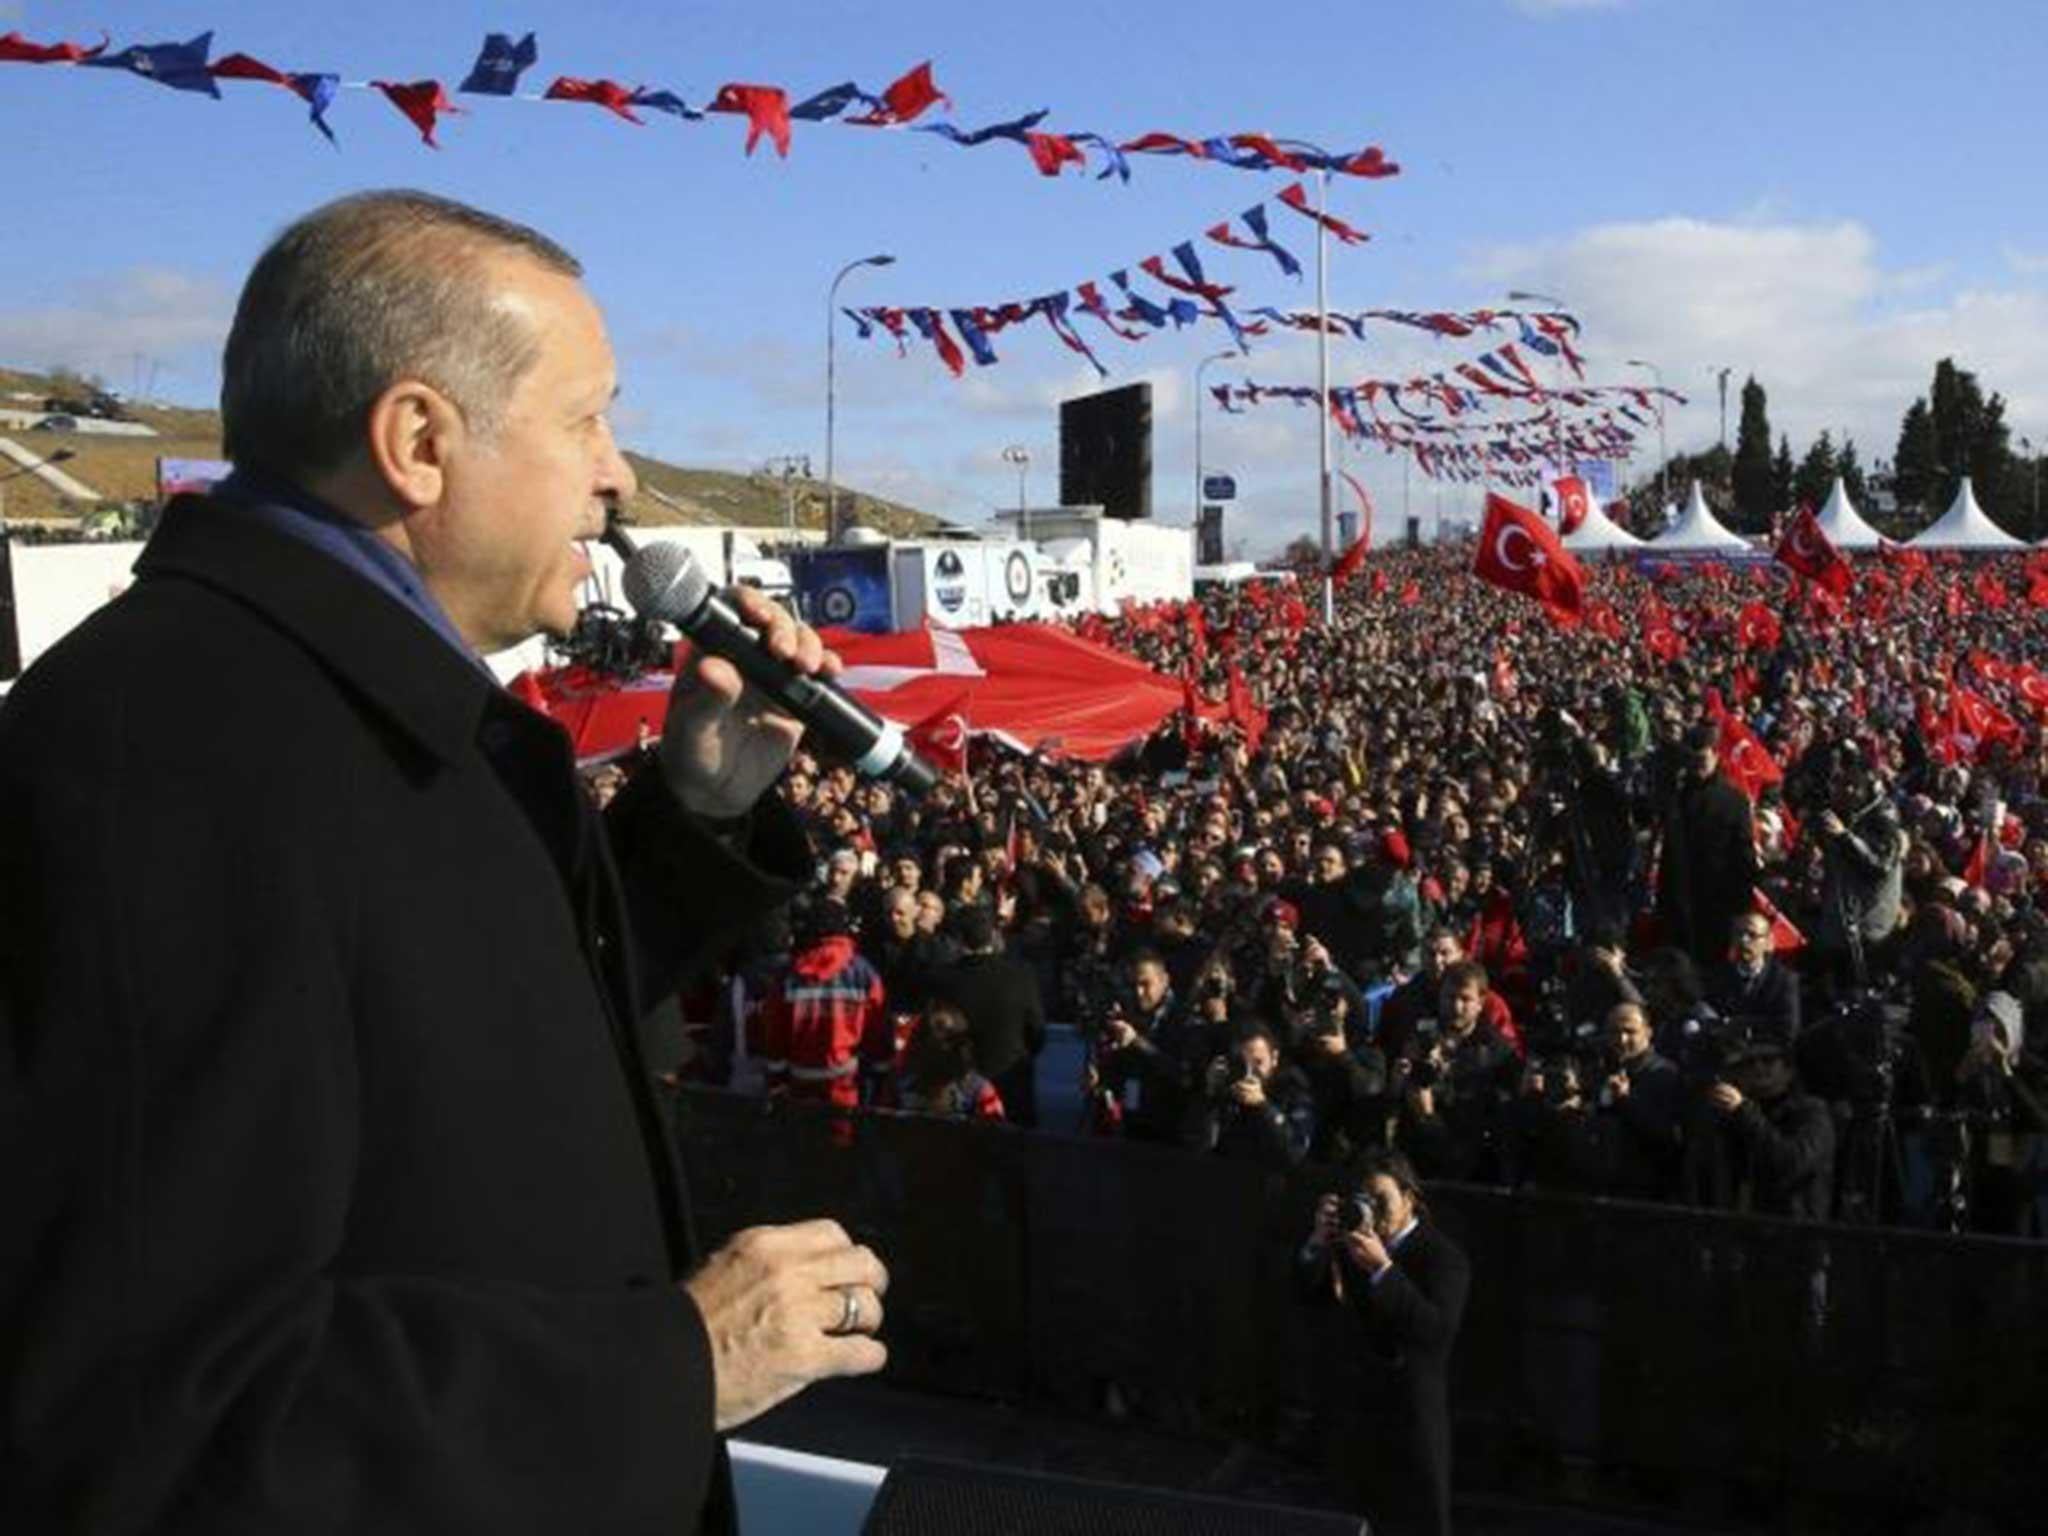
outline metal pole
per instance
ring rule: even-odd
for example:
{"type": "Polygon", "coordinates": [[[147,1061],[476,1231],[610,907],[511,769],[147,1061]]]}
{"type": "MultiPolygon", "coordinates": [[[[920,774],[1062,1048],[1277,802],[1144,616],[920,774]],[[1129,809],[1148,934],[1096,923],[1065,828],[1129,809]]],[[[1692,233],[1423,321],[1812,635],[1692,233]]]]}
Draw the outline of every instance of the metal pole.
{"type": "Polygon", "coordinates": [[[1661,368],[1654,363],[1646,360],[1630,359],[1627,365],[1646,369],[1652,372],[1658,387],[1657,410],[1660,461],[1658,481],[1659,489],[1659,516],[1668,502],[1668,454],[1665,435],[1665,409],[1666,405],[1661,368]]]}
{"type": "MultiPolygon", "coordinates": [[[[1319,216],[1317,252],[1318,343],[1320,424],[1319,443],[1319,501],[1323,572],[1322,581],[1322,607],[1324,623],[1334,623],[1334,520],[1331,485],[1329,330],[1327,278],[1327,225],[1319,216]]],[[[1326,215],[1328,170],[1321,170],[1318,179],[1318,214],[1326,215]]]]}
{"type": "Polygon", "coordinates": [[[1220,352],[1203,358],[1196,367],[1196,388],[1194,406],[1195,428],[1194,501],[1193,506],[1194,526],[1199,529],[1203,494],[1204,461],[1202,449],[1203,433],[1203,403],[1205,392],[1204,378],[1207,367],[1217,361],[1229,360],[1239,354],[1220,352]]]}
{"type": "Polygon", "coordinates": [[[880,253],[847,263],[835,276],[828,288],[825,467],[825,534],[828,542],[837,542],[840,535],[836,497],[835,455],[836,401],[836,296],[840,283],[852,272],[861,266],[886,266],[894,263],[893,255],[880,253]]]}

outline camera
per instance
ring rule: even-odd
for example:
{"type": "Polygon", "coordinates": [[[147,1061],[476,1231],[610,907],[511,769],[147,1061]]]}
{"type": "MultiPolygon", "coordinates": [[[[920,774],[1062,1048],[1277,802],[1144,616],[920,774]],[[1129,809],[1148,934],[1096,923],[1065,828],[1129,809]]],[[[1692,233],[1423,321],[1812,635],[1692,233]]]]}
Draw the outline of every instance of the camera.
{"type": "Polygon", "coordinates": [[[1340,1233],[1346,1234],[1370,1228],[1374,1219],[1374,1211],[1371,1203],[1364,1195],[1354,1194],[1343,1199],[1339,1206],[1338,1225],[1340,1233]]]}

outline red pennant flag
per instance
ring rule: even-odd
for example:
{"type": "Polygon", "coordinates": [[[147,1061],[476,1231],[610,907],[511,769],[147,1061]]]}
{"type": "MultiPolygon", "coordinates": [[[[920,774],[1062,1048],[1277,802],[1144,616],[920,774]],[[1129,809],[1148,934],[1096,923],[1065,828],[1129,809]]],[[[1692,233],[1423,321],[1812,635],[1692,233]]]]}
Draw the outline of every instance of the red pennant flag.
{"type": "Polygon", "coordinates": [[[1086,167],[1086,157],[1072,139],[1062,135],[1027,131],[1025,138],[1027,149],[1041,174],[1050,177],[1057,177],[1065,164],[1072,163],[1086,167]]]}
{"type": "Polygon", "coordinates": [[[236,52],[214,61],[208,66],[209,72],[218,78],[253,80],[271,83],[290,88],[295,88],[289,75],[245,53],[236,52]]]}
{"type": "Polygon", "coordinates": [[[1553,488],[1557,496],[1560,534],[1568,537],[1583,524],[1591,509],[1590,492],[1584,480],[1577,476],[1566,476],[1553,481],[1553,488]]]}
{"type": "Polygon", "coordinates": [[[629,105],[633,92],[627,88],[609,79],[587,80],[561,76],[552,83],[544,94],[544,99],[580,102],[599,106],[637,125],[644,125],[643,120],[634,114],[629,105]]]}
{"type": "Polygon", "coordinates": [[[1770,650],[1778,646],[1782,638],[1782,627],[1775,613],[1763,604],[1752,601],[1739,611],[1737,626],[1737,638],[1745,648],[1755,650],[1770,650]]]}
{"type": "Polygon", "coordinates": [[[1240,669],[1234,664],[1229,667],[1226,699],[1229,718],[1244,732],[1248,749],[1257,753],[1268,723],[1267,712],[1257,706],[1240,669]]]}
{"type": "Polygon", "coordinates": [[[58,62],[74,63],[84,59],[96,58],[110,45],[104,35],[100,44],[90,48],[74,43],[32,44],[17,31],[10,31],[0,36],[0,61],[36,64],[58,62]]]}
{"type": "Polygon", "coordinates": [[[1532,511],[1496,494],[1487,495],[1486,515],[1474,558],[1473,573],[1486,583],[1532,597],[1556,623],[1568,626],[1579,624],[1584,608],[1584,575],[1576,560],[1565,550],[1557,533],[1532,511]]]}
{"type": "Polygon", "coordinates": [[[770,138],[780,157],[788,157],[791,134],[788,98],[783,88],[769,86],[729,83],[721,86],[707,107],[708,111],[742,114],[749,119],[749,129],[744,148],[746,154],[751,155],[764,134],[770,138]]]}
{"type": "Polygon", "coordinates": [[[1368,494],[1362,483],[1348,471],[1339,470],[1340,474],[1352,491],[1359,505],[1359,536],[1357,543],[1361,551],[1369,551],[1372,531],[1373,508],[1368,494]]]}
{"type": "Polygon", "coordinates": [[[967,709],[970,695],[966,689],[906,729],[906,740],[943,773],[960,774],[966,771],[969,730],[967,709]]]}
{"type": "Polygon", "coordinates": [[[1783,782],[1783,770],[1761,740],[1736,716],[1725,711],[1719,716],[1717,750],[1725,773],[1753,803],[1762,789],[1783,782]]]}
{"type": "Polygon", "coordinates": [[[1310,206],[1303,185],[1297,181],[1278,193],[1279,200],[1295,211],[1317,222],[1345,244],[1365,243],[1370,237],[1334,216],[1319,212],[1310,206]]]}
{"type": "Polygon", "coordinates": [[[429,147],[439,147],[435,137],[437,121],[440,116],[463,111],[451,102],[443,85],[434,79],[407,83],[372,81],[372,86],[386,96],[416,127],[429,147]]]}
{"type": "Polygon", "coordinates": [[[858,122],[882,122],[905,123],[912,121],[933,105],[942,102],[951,105],[950,99],[935,86],[932,76],[932,64],[928,61],[916,66],[885,89],[882,97],[886,112],[852,120],[858,122]]]}
{"type": "Polygon", "coordinates": [[[1788,920],[1760,888],[1753,891],[1753,911],[1769,920],[1773,951],[1781,955],[1795,953],[1804,948],[1807,942],[1800,930],[1788,920]]]}
{"type": "Polygon", "coordinates": [[[1810,506],[1802,505],[1788,522],[1785,533],[1773,555],[1774,560],[1808,579],[1837,598],[1845,597],[1853,584],[1853,573],[1847,561],[1821,528],[1810,506]]]}

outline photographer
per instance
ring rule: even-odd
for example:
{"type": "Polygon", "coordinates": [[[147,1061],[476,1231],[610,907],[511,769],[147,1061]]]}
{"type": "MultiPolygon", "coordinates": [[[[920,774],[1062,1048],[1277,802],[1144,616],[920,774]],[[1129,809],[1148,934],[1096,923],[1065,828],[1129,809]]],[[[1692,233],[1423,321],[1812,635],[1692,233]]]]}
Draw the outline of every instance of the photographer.
{"type": "Polygon", "coordinates": [[[1369,1146],[1385,1145],[1387,1064],[1381,1051],[1361,1038],[1364,1007],[1355,987],[1338,970],[1327,968],[1316,988],[1313,1005],[1303,1022],[1291,1050],[1293,1060],[1306,1081],[1313,1101],[1315,1133],[1310,1152],[1316,1161],[1339,1165],[1369,1146]]]}
{"type": "Polygon", "coordinates": [[[1708,1202],[1718,1208],[1825,1221],[1830,1213],[1834,1183],[1835,1127],[1828,1106],[1800,1089],[1787,1042],[1759,1037],[1738,1046],[1729,1057],[1723,1075],[1707,1087],[1704,1100],[1715,1116],[1711,1141],[1699,1150],[1705,1157],[1708,1202]]]}
{"type": "Polygon", "coordinates": [[[1496,1176],[1500,1111],[1508,1096],[1516,1060],[1512,1051],[1485,1020],[1489,983],[1483,966],[1461,961],[1446,971],[1440,998],[1441,1027],[1429,1033],[1418,1031],[1408,1050],[1393,1066],[1393,1084],[1402,1101],[1399,1137],[1404,1148],[1435,1176],[1466,1180],[1496,1176]]]}
{"type": "Polygon", "coordinates": [[[1681,775],[1665,816],[1658,886],[1658,911],[1668,935],[1703,968],[1719,961],[1735,917],[1751,908],[1758,869],[1748,797],[1720,770],[1717,727],[1701,722],[1684,736],[1681,775]]]}
{"type": "Polygon", "coordinates": [[[1185,1138],[1192,1148],[1283,1171],[1304,1159],[1314,1135],[1314,1113],[1307,1084],[1298,1072],[1282,1065],[1279,1043],[1269,1028],[1255,1023],[1240,1031],[1231,1051],[1210,1061],[1204,1073],[1204,1096],[1195,1104],[1185,1138]]]}
{"type": "Polygon", "coordinates": [[[1141,949],[1130,961],[1130,1003],[1116,1002],[1103,1024],[1084,1075],[1084,1093],[1095,1103],[1100,1128],[1141,1140],[1168,1142],[1178,1140],[1188,1109],[1188,1095],[1200,1055],[1201,1033],[1183,1018],[1174,999],[1166,966],[1155,952],[1141,949]]]}
{"type": "Polygon", "coordinates": [[[1636,846],[1629,794],[1607,745],[1565,710],[1552,706],[1539,717],[1532,799],[1536,814],[1532,837],[1538,849],[1551,848],[1563,852],[1568,887],[1580,932],[1595,927],[1624,928],[1632,915],[1636,846]]]}
{"type": "Polygon", "coordinates": [[[1590,1195],[1604,1194],[1608,1181],[1608,1149],[1605,1128],[1594,1116],[1585,1083],[1598,1080],[1598,1064],[1567,1051],[1531,1058],[1523,1074],[1522,1088],[1510,1112],[1511,1134],[1505,1154],[1509,1184],[1590,1195]]]}
{"type": "Polygon", "coordinates": [[[1608,1012],[1606,1024],[1614,1065],[1601,1086],[1597,1107],[1606,1129],[1609,1158],[1609,1193],[1627,1198],[1664,1199],[1672,1192],[1682,1148],[1683,1090],[1677,1066],[1654,1050],[1648,1015],[1640,1003],[1622,1001],[1608,1012]]]}
{"type": "Polygon", "coordinates": [[[2037,1237],[2048,1236],[2048,1124],[2048,1061],[2029,1047],[2021,1005],[2010,993],[1994,992],[1986,997],[1972,1028],[1971,1044],[1956,1069],[1956,1105],[1967,1113],[1974,1131],[1972,1226],[1978,1230],[2037,1237]]]}
{"type": "Polygon", "coordinates": [[[1360,1377],[1341,1393],[1329,1416],[1333,1460],[1376,1529],[1447,1533],[1451,1530],[1451,1443],[1447,1372],[1470,1287],[1470,1266],[1463,1252],[1429,1221],[1415,1170],[1400,1153],[1380,1152],[1362,1159],[1343,1194],[1324,1195],[1316,1207],[1312,1229],[1296,1261],[1301,1290],[1312,1303],[1336,1303],[1356,1324],[1364,1350],[1343,1360],[1360,1377]]]}
{"type": "Polygon", "coordinates": [[[1892,799],[1881,780],[1859,755],[1843,751],[1837,757],[1826,805],[1814,825],[1824,855],[1818,919],[1814,935],[1816,960],[1837,991],[1868,986],[1876,973],[1875,957],[1878,948],[1892,938],[1901,921],[1906,838],[1892,799]]]}

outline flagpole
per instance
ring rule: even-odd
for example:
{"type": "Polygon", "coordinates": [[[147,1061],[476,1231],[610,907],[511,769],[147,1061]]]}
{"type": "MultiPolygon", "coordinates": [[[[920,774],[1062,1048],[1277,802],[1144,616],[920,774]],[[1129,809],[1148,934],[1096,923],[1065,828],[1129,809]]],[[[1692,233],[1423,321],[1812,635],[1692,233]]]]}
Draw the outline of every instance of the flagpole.
{"type": "Polygon", "coordinates": [[[1318,212],[1317,263],[1319,383],[1320,387],[1319,495],[1323,577],[1322,582],[1322,607],[1324,623],[1334,624],[1334,523],[1331,484],[1329,325],[1327,282],[1327,202],[1328,170],[1322,169],[1318,178],[1318,212]]]}

